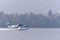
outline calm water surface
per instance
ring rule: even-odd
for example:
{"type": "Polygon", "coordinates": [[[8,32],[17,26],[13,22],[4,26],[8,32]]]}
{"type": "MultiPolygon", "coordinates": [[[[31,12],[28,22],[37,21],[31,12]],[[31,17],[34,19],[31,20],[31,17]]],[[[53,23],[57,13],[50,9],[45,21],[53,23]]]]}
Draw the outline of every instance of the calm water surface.
{"type": "Polygon", "coordinates": [[[0,40],[60,40],[60,28],[30,28],[29,30],[21,31],[0,31],[0,40]]]}

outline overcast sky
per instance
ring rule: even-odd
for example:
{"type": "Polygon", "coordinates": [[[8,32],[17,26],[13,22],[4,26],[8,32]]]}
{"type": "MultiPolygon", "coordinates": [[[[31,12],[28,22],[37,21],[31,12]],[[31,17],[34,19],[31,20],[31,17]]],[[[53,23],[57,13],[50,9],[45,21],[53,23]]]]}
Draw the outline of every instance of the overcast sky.
{"type": "Polygon", "coordinates": [[[40,12],[46,14],[50,8],[54,13],[58,13],[56,12],[60,13],[60,0],[0,0],[0,11],[3,11],[7,13],[7,12],[14,13],[14,12],[21,13],[29,12],[33,12],[36,13],[34,12],[39,13],[40,12]]]}

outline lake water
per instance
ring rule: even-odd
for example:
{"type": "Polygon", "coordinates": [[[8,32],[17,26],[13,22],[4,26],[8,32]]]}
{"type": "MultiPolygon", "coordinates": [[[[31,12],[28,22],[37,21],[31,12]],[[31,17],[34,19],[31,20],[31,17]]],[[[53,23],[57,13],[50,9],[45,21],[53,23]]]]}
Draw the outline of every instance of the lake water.
{"type": "Polygon", "coordinates": [[[60,40],[60,28],[30,28],[30,29],[23,31],[0,31],[0,40],[60,40]]]}

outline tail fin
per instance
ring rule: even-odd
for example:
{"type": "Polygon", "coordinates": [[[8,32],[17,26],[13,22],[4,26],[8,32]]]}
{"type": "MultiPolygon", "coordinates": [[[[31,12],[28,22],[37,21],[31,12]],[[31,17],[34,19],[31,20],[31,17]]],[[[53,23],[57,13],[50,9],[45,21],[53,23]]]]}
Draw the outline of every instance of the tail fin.
{"type": "Polygon", "coordinates": [[[7,23],[8,29],[11,25],[8,21],[7,23]]]}

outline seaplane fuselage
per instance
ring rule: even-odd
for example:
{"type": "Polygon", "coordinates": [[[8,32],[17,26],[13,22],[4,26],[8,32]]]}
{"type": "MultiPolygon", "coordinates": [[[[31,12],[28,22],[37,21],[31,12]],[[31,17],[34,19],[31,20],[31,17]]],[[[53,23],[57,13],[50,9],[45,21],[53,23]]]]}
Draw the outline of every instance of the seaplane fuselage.
{"type": "Polygon", "coordinates": [[[12,25],[9,23],[7,23],[8,29],[10,29],[14,30],[12,29],[17,30],[24,30],[28,28],[24,27],[27,25],[16,24],[18,25],[12,25]]]}

